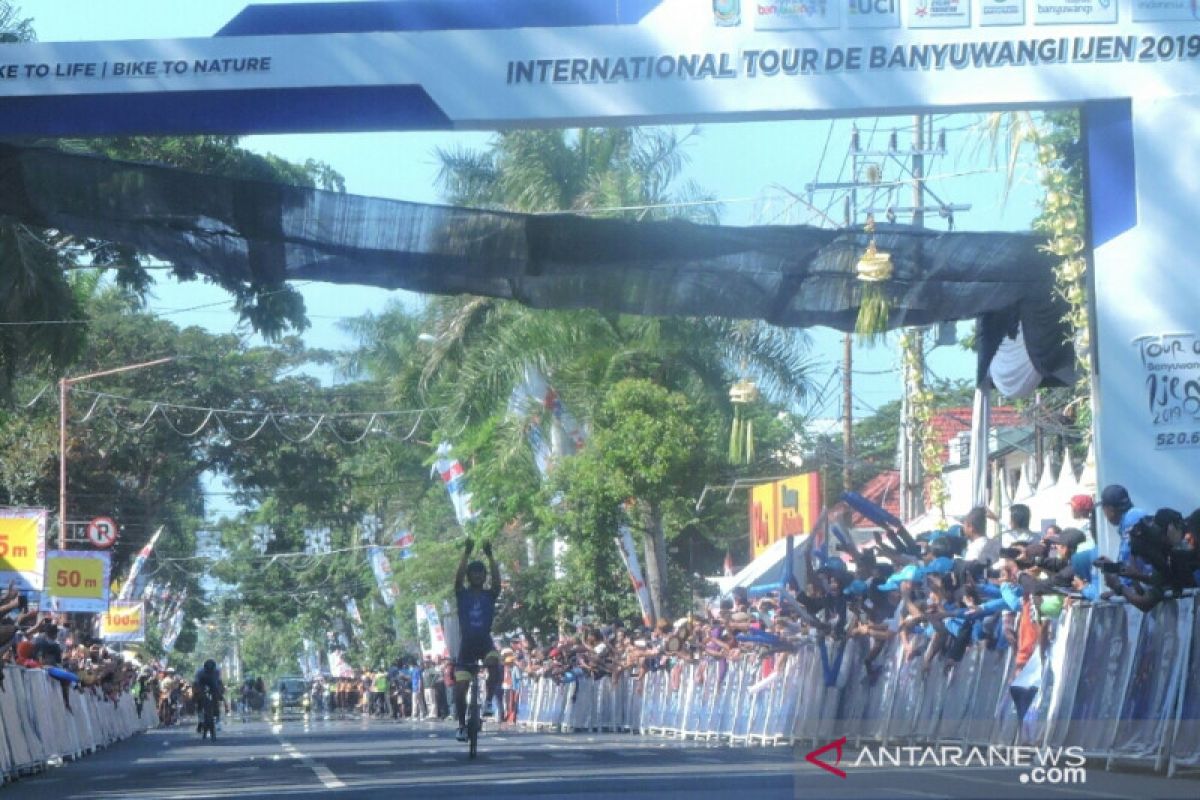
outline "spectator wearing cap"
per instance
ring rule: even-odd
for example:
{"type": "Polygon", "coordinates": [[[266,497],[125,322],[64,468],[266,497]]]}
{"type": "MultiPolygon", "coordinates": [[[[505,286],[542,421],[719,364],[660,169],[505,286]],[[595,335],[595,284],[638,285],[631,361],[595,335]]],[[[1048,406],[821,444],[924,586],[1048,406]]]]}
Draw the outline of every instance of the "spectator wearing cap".
{"type": "MultiPolygon", "coordinates": [[[[1131,552],[1130,531],[1135,524],[1147,516],[1147,512],[1134,506],[1126,488],[1117,484],[1110,484],[1103,489],[1101,496],[1101,510],[1108,522],[1117,527],[1120,540],[1117,562],[1141,572],[1149,571],[1146,565],[1140,563],[1140,559],[1135,559],[1131,552]]],[[[1123,578],[1122,583],[1127,586],[1132,583],[1129,579],[1123,578]]]]}
{"type": "Polygon", "coordinates": [[[1055,557],[1061,561],[1068,561],[1087,541],[1087,537],[1081,530],[1074,528],[1068,528],[1059,532],[1051,534],[1044,539],[1044,543],[1054,548],[1055,557]]]}
{"type": "Polygon", "coordinates": [[[1077,549],[1077,553],[1095,549],[1095,508],[1094,499],[1088,494],[1079,494],[1072,497],[1069,502],[1072,518],[1075,523],[1074,527],[1085,533],[1086,539],[1077,549]]]}

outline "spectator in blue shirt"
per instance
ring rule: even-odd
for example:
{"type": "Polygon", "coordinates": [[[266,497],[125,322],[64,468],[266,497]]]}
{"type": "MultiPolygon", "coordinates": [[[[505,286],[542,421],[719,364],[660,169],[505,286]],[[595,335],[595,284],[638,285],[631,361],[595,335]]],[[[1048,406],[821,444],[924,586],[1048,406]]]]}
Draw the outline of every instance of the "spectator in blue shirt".
{"type": "MultiPolygon", "coordinates": [[[[1149,571],[1147,566],[1131,555],[1129,531],[1135,524],[1148,515],[1144,510],[1134,507],[1127,490],[1122,485],[1112,484],[1105,487],[1101,496],[1101,509],[1108,522],[1118,528],[1120,540],[1117,562],[1140,572],[1149,571]]],[[[1122,578],[1122,584],[1129,586],[1132,582],[1127,578],[1122,578]]]]}

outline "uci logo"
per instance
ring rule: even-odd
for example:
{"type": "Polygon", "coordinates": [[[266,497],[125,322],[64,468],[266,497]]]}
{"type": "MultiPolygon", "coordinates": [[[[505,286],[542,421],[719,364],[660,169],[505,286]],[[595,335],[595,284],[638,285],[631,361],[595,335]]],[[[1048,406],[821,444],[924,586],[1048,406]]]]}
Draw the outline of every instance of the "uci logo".
{"type": "Polygon", "coordinates": [[[849,10],[850,14],[867,15],[873,14],[882,15],[894,15],[896,12],[895,0],[848,0],[849,10]]]}

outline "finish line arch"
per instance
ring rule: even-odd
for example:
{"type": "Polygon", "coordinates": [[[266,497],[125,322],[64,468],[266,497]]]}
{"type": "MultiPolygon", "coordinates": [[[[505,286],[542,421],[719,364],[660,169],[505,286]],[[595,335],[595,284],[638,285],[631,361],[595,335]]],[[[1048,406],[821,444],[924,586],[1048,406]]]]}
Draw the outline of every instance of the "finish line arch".
{"type": "Polygon", "coordinates": [[[403,130],[456,130],[757,120],[1060,106],[1081,106],[1088,175],[1095,435],[1099,481],[1125,483],[1138,506],[1191,508],[1200,461],[1200,287],[1186,275],[1200,242],[1190,211],[1200,190],[1200,11],[1194,0],[819,0],[814,3],[670,0],[411,0],[250,6],[211,38],[109,42],[7,44],[0,48],[0,134],[8,137],[403,130]]]}

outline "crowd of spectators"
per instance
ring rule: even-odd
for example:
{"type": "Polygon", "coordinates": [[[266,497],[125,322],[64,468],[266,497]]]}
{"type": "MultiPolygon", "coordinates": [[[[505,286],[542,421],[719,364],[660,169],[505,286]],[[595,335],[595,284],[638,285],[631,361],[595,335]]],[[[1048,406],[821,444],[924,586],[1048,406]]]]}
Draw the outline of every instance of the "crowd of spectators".
{"type": "MultiPolygon", "coordinates": [[[[124,660],[120,654],[110,650],[98,642],[66,627],[66,617],[30,609],[26,595],[11,583],[0,597],[0,666],[12,664],[30,669],[44,669],[61,682],[64,701],[69,709],[72,691],[87,692],[114,702],[133,685],[137,674],[136,666],[124,660]]],[[[3,681],[3,671],[0,669],[0,687],[3,681]]]]}
{"type": "MultiPolygon", "coordinates": [[[[951,528],[914,536],[903,527],[883,526],[870,542],[857,544],[848,537],[828,537],[831,551],[806,548],[789,582],[752,591],[740,587],[702,612],[649,625],[583,623],[565,626],[553,636],[517,630],[501,637],[498,666],[503,671],[501,707],[484,710],[511,721],[522,682],[543,677],[561,683],[674,669],[689,663],[726,663],[751,658],[767,672],[805,640],[865,642],[867,673],[878,673],[884,648],[893,640],[928,669],[939,657],[949,664],[961,659],[968,647],[1015,648],[1018,667],[1052,634],[1051,624],[1070,603],[1119,598],[1146,612],[1167,596],[1200,585],[1200,508],[1187,516],[1168,508],[1149,513],[1136,507],[1123,486],[1106,486],[1098,503],[1082,495],[1071,499],[1072,527],[1049,526],[1042,534],[1030,530],[1029,509],[1014,504],[1005,531],[989,536],[989,520],[999,523],[985,508],[974,508],[951,528]],[[1098,513],[1118,530],[1120,543],[1116,559],[1101,557],[1094,541],[1098,513]]],[[[191,682],[154,664],[140,670],[103,646],[62,630],[54,616],[28,610],[21,594],[12,586],[0,598],[0,660],[33,668],[54,667],[76,675],[78,683],[63,681],[65,699],[72,687],[114,699],[131,688],[140,708],[149,698],[165,726],[192,711],[191,682]]],[[[433,720],[453,717],[454,667],[450,659],[405,657],[386,667],[310,682],[308,708],[317,713],[408,720],[433,720]]],[[[248,682],[235,699],[247,704],[257,695],[260,709],[266,688],[260,679],[248,682]]]]}
{"type": "Polygon", "coordinates": [[[788,584],[755,591],[739,588],[703,612],[646,626],[583,624],[561,631],[547,643],[520,631],[504,642],[506,716],[523,680],[545,677],[566,684],[587,677],[634,675],[696,663],[752,659],[767,675],[804,640],[840,643],[857,638],[867,646],[867,674],[876,676],[882,668],[881,653],[894,640],[908,658],[921,658],[927,670],[940,658],[947,666],[962,659],[968,647],[1014,648],[1018,668],[1053,635],[1053,623],[1071,603],[1121,598],[1145,612],[1166,597],[1200,585],[1200,509],[1187,516],[1169,508],[1150,513],[1137,509],[1123,486],[1106,487],[1098,503],[1083,494],[1071,500],[1072,527],[1050,526],[1039,534],[1031,530],[1029,508],[1013,505],[1005,531],[988,535],[989,520],[1000,522],[984,508],[975,508],[947,530],[913,535],[902,527],[883,526],[869,543],[857,544],[846,536],[824,555],[805,549],[805,564],[788,584]],[[1121,534],[1117,559],[1102,557],[1096,546],[1097,514],[1102,514],[1121,534]]]}

